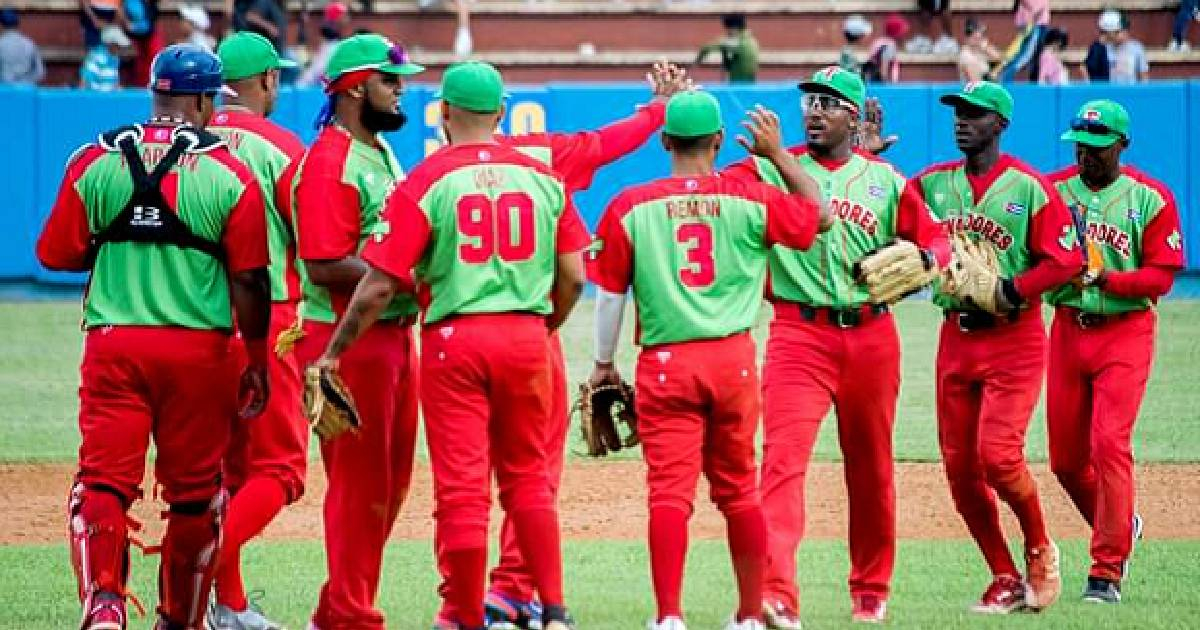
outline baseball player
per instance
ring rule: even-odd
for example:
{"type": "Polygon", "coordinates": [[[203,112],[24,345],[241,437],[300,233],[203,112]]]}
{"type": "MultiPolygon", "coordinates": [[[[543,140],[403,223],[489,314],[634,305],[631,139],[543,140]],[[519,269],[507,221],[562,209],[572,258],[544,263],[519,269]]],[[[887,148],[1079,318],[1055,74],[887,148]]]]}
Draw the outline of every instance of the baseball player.
{"type": "MultiPolygon", "coordinates": [[[[378,134],[399,129],[406,120],[399,103],[405,78],[424,69],[408,61],[403,50],[379,35],[370,34],[351,37],[341,42],[332,54],[326,71],[328,102],[319,119],[322,129],[297,168],[293,195],[298,255],[301,260],[303,336],[295,348],[301,366],[319,358],[367,265],[359,254],[369,238],[383,238],[390,225],[380,217],[386,197],[403,175],[388,143],[378,134]]],[[[345,382],[356,400],[363,419],[362,431],[322,441],[321,452],[328,483],[323,512],[328,576],[311,623],[321,630],[344,628],[385,628],[384,616],[375,606],[384,547],[411,480],[417,420],[417,388],[411,328],[418,307],[414,298],[400,295],[381,313],[378,323],[365,332],[366,341],[344,356],[341,366],[345,382]]]]}
{"type": "Polygon", "coordinates": [[[936,390],[940,449],[954,502],[981,550],[994,578],[972,610],[979,613],[1005,614],[1021,608],[1041,609],[1055,602],[1061,587],[1058,550],[1047,531],[1036,484],[1024,460],[1026,431],[1042,385],[1046,342],[1040,307],[1040,294],[1065,282],[1078,272],[1082,260],[1078,248],[1061,240],[1071,234],[1071,217],[1048,181],[1031,167],[1000,151],[1000,139],[1012,118],[1013,98],[1002,86],[987,81],[964,85],[961,92],[941,97],[941,102],[954,108],[954,138],[965,159],[929,167],[913,178],[934,213],[953,231],[990,244],[997,253],[999,273],[994,298],[999,314],[988,312],[936,286],[934,301],[945,313],[936,361],[936,390]],[[1009,552],[997,511],[997,494],[1015,512],[1024,536],[1026,568],[1025,581],[1009,552]]]}
{"type": "Polygon", "coordinates": [[[422,163],[388,200],[387,221],[392,228],[368,244],[363,256],[372,268],[361,283],[320,365],[334,367],[363,344],[349,345],[398,292],[414,292],[413,267],[429,297],[424,316],[420,386],[435,489],[436,550],[439,566],[448,569],[442,587],[444,617],[438,628],[483,628],[490,476],[495,470],[502,505],[509,516],[543,608],[540,622],[548,630],[565,630],[573,626],[563,602],[558,520],[545,457],[556,420],[551,417],[551,353],[548,333],[561,325],[577,300],[583,285],[581,251],[588,243],[588,235],[563,185],[548,167],[495,140],[493,132],[504,113],[502,77],[490,64],[466,61],[445,71],[439,96],[444,130],[451,143],[422,163]]]}
{"type": "Polygon", "coordinates": [[[1082,107],[1061,139],[1075,143],[1076,165],[1051,175],[1051,180],[1083,229],[1077,237],[1089,252],[1088,265],[1075,279],[1047,296],[1057,308],[1051,329],[1047,407],[1050,460],[1053,471],[1093,530],[1090,571],[1083,599],[1103,603],[1119,603],[1121,579],[1142,522],[1134,513],[1134,471],[1131,437],[1153,360],[1155,328],[1154,302],[1170,290],[1174,276],[1185,264],[1179,214],[1172,194],[1162,183],[1120,162],[1121,154],[1130,144],[1130,120],[1125,108],[1111,100],[1090,101],[1082,107]]]}
{"type": "MultiPolygon", "coordinates": [[[[658,63],[647,76],[654,95],[651,101],[631,116],[594,131],[574,133],[545,133],[508,136],[497,135],[496,140],[548,165],[563,181],[569,193],[588,189],[597,170],[637,149],[662,125],[666,102],[669,97],[690,84],[685,72],[671,64],[658,63]]],[[[526,627],[540,617],[540,605],[533,597],[533,580],[521,558],[511,519],[505,517],[501,527],[501,547],[498,565],[490,572],[489,589],[485,599],[489,626],[495,630],[526,627]]],[[[561,476],[569,422],[566,368],[559,337],[556,333],[551,335],[553,397],[551,414],[556,423],[546,455],[552,489],[556,496],[561,476]]]]}
{"type": "MultiPolygon", "coordinates": [[[[309,429],[300,409],[302,386],[300,369],[293,352],[281,356],[271,353],[268,365],[272,391],[263,416],[252,423],[236,424],[224,465],[226,486],[231,492],[221,558],[214,585],[215,596],[207,617],[210,627],[219,630],[272,630],[280,627],[249,607],[240,572],[240,547],[263,530],[284,505],[297,501],[303,493],[309,429]]],[[[225,82],[238,96],[226,98],[207,129],[225,139],[235,156],[249,167],[263,193],[270,255],[271,307],[270,339],[275,339],[295,321],[300,281],[294,265],[295,247],[290,224],[290,203],[284,197],[290,193],[290,176],[305,147],[293,133],[268,120],[278,96],[280,70],[296,64],[280,58],[269,40],[255,33],[241,31],[225,39],[218,48],[225,82]]]]}
{"type": "Polygon", "coordinates": [[[757,487],[754,441],[760,409],[755,346],[748,332],[755,322],[766,275],[768,252],[777,243],[800,251],[812,245],[819,225],[827,229],[832,221],[816,184],[783,147],[776,114],[759,107],[746,125],[753,141],[738,137],[740,143],[772,165],[792,195],[764,184],[719,176],[713,165],[724,136],[718,102],[709,93],[690,91],[673,96],[667,107],[663,144],[672,160],[671,177],[626,189],[612,201],[601,218],[588,274],[597,285],[594,385],[622,383],[613,362],[628,290],[632,289],[636,305],[639,352],[635,402],[647,471],[651,573],[658,610],[650,630],[685,630],[681,602],[688,523],[701,470],[712,485],[711,497],[726,519],[728,541],[738,588],[738,606],[726,630],[762,629],[762,591],[767,549],[766,528],[757,487]]]}
{"type": "MultiPolygon", "coordinates": [[[[943,265],[949,261],[949,247],[943,230],[913,188],[892,166],[854,147],[866,105],[865,86],[858,75],[833,67],[818,71],[800,85],[807,143],[788,149],[794,160],[820,184],[824,203],[835,218],[832,228],[803,253],[779,244],[770,251],[768,296],[774,307],[764,370],[764,458],[762,472],[763,507],[770,535],[763,607],[770,627],[788,630],[800,629],[796,553],[804,532],[805,513],[804,494],[806,472],[821,422],[833,404],[836,409],[849,503],[850,590],[854,620],[876,622],[884,620],[895,551],[895,498],[893,474],[892,433],[900,379],[900,352],[898,334],[887,303],[872,303],[869,291],[855,280],[854,264],[870,252],[900,238],[915,243],[930,264],[943,265]]],[[[779,169],[759,156],[726,168],[725,175],[781,185],[779,169]]]]}
{"type": "Polygon", "coordinates": [[[152,62],[153,117],[148,121],[107,132],[72,155],[60,191],[37,247],[38,258],[49,269],[91,272],[84,304],[85,343],[81,369],[79,466],[69,502],[69,543],[83,607],[81,630],[125,630],[129,530],[127,510],[140,495],[148,443],[152,437],[156,446],[155,475],[169,508],[161,555],[157,630],[200,628],[220,546],[225,497],[221,484],[221,460],[235,413],[247,419],[261,413],[268,397],[265,337],[268,329],[267,240],[261,191],[244,165],[236,160],[220,138],[202,129],[213,113],[215,95],[223,89],[219,58],[195,45],[183,44],[165,48],[152,62]],[[245,348],[245,360],[236,361],[229,342],[235,315],[245,348]],[[237,370],[243,364],[240,389],[237,370]]]}

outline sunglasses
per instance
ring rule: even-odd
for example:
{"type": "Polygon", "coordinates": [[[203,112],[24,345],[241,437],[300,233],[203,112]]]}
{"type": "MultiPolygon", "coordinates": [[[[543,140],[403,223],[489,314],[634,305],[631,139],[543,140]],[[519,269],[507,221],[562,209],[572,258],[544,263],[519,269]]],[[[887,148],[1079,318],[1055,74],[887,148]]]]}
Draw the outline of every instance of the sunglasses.
{"type": "Polygon", "coordinates": [[[857,108],[851,103],[830,94],[809,93],[802,95],[801,102],[801,106],[804,111],[832,111],[838,109],[842,109],[851,112],[856,112],[857,108]]]}
{"type": "Polygon", "coordinates": [[[1082,118],[1074,118],[1070,124],[1070,130],[1084,132],[1100,135],[1110,135],[1115,134],[1124,137],[1124,135],[1114,130],[1108,126],[1102,123],[1082,118]]]}

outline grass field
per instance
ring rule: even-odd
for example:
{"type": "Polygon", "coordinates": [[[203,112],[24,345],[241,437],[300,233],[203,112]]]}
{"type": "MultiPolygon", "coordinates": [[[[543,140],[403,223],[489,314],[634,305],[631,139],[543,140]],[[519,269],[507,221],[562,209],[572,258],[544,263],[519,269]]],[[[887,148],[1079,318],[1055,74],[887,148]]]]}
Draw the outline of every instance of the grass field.
{"type": "MultiPolygon", "coordinates": [[[[0,424],[0,462],[71,461],[79,444],[76,427],[78,368],[81,340],[78,303],[0,303],[0,347],[8,349],[0,358],[0,406],[4,419],[0,424]]],[[[1200,461],[1200,390],[1195,385],[1200,372],[1200,302],[1174,301],[1162,304],[1158,358],[1135,435],[1135,452],[1141,461],[1200,461]]],[[[940,313],[925,301],[908,301],[896,309],[903,341],[904,373],[895,434],[896,458],[905,461],[938,461],[935,426],[933,369],[940,313]]],[[[587,377],[590,364],[592,329],[591,304],[586,301],[566,325],[563,335],[572,383],[587,377]]],[[[1029,451],[1030,459],[1045,460],[1045,424],[1040,407],[1030,428],[1029,451]]],[[[839,459],[833,423],[827,421],[817,448],[818,460],[839,459]]],[[[628,377],[635,354],[628,332],[618,359],[628,377]]],[[[767,316],[764,312],[754,333],[761,341],[765,336],[767,316]]]]}
{"type": "MultiPolygon", "coordinates": [[[[1063,541],[1065,589],[1064,602],[1043,614],[984,620],[964,612],[988,581],[981,559],[969,541],[901,541],[888,626],[896,628],[997,628],[1084,629],[1122,627],[1144,629],[1200,628],[1200,541],[1150,540],[1139,545],[1131,577],[1126,582],[1126,602],[1116,609],[1083,605],[1076,597],[1086,571],[1086,540],[1063,541]]],[[[79,354],[78,307],[76,303],[0,303],[0,409],[0,462],[71,462],[78,444],[75,422],[79,354]]],[[[1134,440],[1140,461],[1200,462],[1200,302],[1174,301],[1162,305],[1158,360],[1134,440]]],[[[653,609],[644,544],[636,542],[569,541],[566,548],[567,595],[584,630],[640,628],[653,609]]],[[[70,629],[79,621],[65,546],[0,546],[0,590],[8,595],[0,605],[0,629],[70,629]]],[[[903,461],[936,461],[932,372],[938,316],[926,302],[909,302],[898,309],[905,356],[904,381],[896,430],[896,456],[903,461]]],[[[263,607],[293,628],[303,627],[324,576],[322,552],[318,542],[253,544],[246,552],[247,586],[264,589],[263,607]]],[[[412,630],[427,628],[436,604],[431,544],[427,541],[394,542],[389,549],[380,601],[393,629],[412,630]]],[[[848,627],[847,560],[843,543],[813,540],[803,545],[801,562],[805,628],[848,627]]],[[[689,556],[686,604],[692,629],[718,629],[733,605],[733,588],[724,544],[699,540],[689,556]]],[[[586,377],[591,340],[591,304],[585,303],[563,331],[572,380],[586,377]]],[[[154,600],[153,559],[135,559],[133,590],[149,602],[154,600]]],[[[1029,452],[1033,459],[1045,458],[1044,419],[1039,411],[1031,429],[1029,452]]],[[[836,461],[839,452],[829,422],[818,445],[818,458],[836,461]]],[[[626,343],[619,357],[625,367],[631,365],[634,350],[626,343]]],[[[1194,501],[1178,507],[1200,517],[1194,501]]],[[[765,330],[765,315],[755,333],[761,339],[765,330]]]]}

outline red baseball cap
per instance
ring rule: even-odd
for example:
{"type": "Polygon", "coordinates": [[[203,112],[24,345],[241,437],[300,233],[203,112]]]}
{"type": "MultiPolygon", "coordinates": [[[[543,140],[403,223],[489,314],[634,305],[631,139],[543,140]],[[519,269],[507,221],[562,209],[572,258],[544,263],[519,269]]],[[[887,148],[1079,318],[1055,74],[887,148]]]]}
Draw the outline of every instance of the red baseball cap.
{"type": "Polygon", "coordinates": [[[327,22],[336,22],[340,20],[349,13],[349,9],[345,3],[336,0],[326,5],[324,12],[324,20],[327,22]]]}

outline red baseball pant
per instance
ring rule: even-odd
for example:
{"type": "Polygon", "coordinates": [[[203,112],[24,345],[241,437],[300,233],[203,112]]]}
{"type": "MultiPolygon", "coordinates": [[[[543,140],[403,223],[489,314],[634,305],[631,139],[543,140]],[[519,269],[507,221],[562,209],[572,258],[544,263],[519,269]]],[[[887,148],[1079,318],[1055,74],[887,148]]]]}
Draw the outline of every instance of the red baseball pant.
{"type": "MultiPolygon", "coordinates": [[[[222,555],[215,583],[216,601],[236,611],[246,610],[247,602],[240,570],[240,550],[248,540],[260,534],[284,506],[297,500],[303,495],[310,430],[302,412],[303,378],[296,352],[290,352],[281,358],[271,350],[268,363],[270,394],[264,414],[250,421],[234,421],[233,431],[224,461],[225,483],[233,494],[226,519],[222,555]]],[[[297,311],[296,303],[277,302],[272,304],[268,342],[273,344],[280,334],[295,322],[297,311]]],[[[241,354],[240,341],[234,340],[235,351],[241,354]]]]}
{"type": "MultiPolygon", "coordinates": [[[[339,372],[352,395],[363,420],[361,429],[321,443],[321,453],[328,484],[323,510],[328,578],[321,590],[319,603],[311,621],[321,630],[384,630],[384,614],[375,607],[384,547],[411,481],[418,416],[416,358],[410,326],[393,320],[375,323],[340,357],[339,372]]],[[[296,348],[301,366],[317,361],[333,333],[334,325],[305,321],[305,335],[296,348]]]]}
{"type": "Polygon", "coordinates": [[[1134,464],[1131,441],[1132,434],[1153,362],[1156,317],[1154,311],[1144,311],[1092,328],[1081,328],[1072,310],[1059,308],[1051,326],[1047,418],[1051,468],[1087,522],[1093,527],[1091,576],[1120,581],[1123,563],[1132,552],[1132,523],[1135,501],[1134,464]]]}
{"type": "Polygon", "coordinates": [[[997,494],[1015,511],[1029,549],[1049,542],[1035,482],[1027,466],[1024,453],[1026,432],[1041,389],[1046,353],[1046,339],[1039,308],[1025,310],[1016,322],[1002,324],[994,328],[964,333],[953,318],[942,325],[936,363],[936,391],[940,449],[954,504],[983,553],[993,575],[1021,575],[1008,549],[999,518],[997,494]]]}
{"type": "Polygon", "coordinates": [[[561,554],[557,514],[546,461],[546,453],[556,421],[551,417],[551,351],[544,317],[525,314],[480,314],[455,317],[425,327],[422,334],[421,395],[435,489],[435,549],[445,576],[441,589],[443,613],[464,627],[482,627],[491,475],[495,471],[501,505],[512,520],[521,551],[544,605],[562,606],[561,554]]]}
{"type": "Polygon", "coordinates": [[[761,406],[754,343],[747,332],[724,338],[667,344],[644,348],[638,357],[635,401],[647,474],[649,517],[648,536],[651,570],[660,621],[665,616],[682,616],[681,599],[685,557],[688,546],[688,524],[701,471],[710,483],[710,498],[726,518],[728,542],[738,587],[739,601],[737,619],[760,618],[763,577],[766,558],[766,528],[757,485],[754,440],[761,406]]]}
{"type": "MultiPolygon", "coordinates": [[[[566,367],[560,337],[555,333],[550,336],[551,376],[551,420],[553,424],[545,453],[547,470],[552,493],[556,498],[561,481],[567,436],[570,423],[566,367]]],[[[490,590],[516,602],[528,602],[534,598],[534,580],[522,558],[512,519],[505,515],[501,527],[501,549],[498,564],[490,573],[490,590]]]]}
{"type": "Polygon", "coordinates": [[[764,442],[762,492],[769,536],[768,559],[765,594],[791,610],[799,611],[796,553],[805,529],[805,479],[820,425],[831,406],[835,406],[849,505],[850,595],[874,594],[887,598],[895,557],[895,500],[892,437],[896,402],[900,383],[900,347],[892,315],[870,316],[857,327],[840,329],[822,319],[812,322],[801,319],[795,310],[779,304],[770,328],[764,373],[764,442]]]}
{"type": "Polygon", "coordinates": [[[155,477],[170,508],[166,515],[168,526],[162,545],[159,613],[175,624],[198,624],[203,622],[204,601],[212,578],[212,557],[220,542],[221,460],[229,436],[230,420],[236,412],[238,377],[227,333],[162,327],[109,326],[87,331],[81,370],[79,425],[82,437],[77,478],[69,506],[72,555],[84,600],[99,590],[124,595],[128,525],[125,511],[140,496],[148,446],[152,437],[156,446],[155,477]]]}

